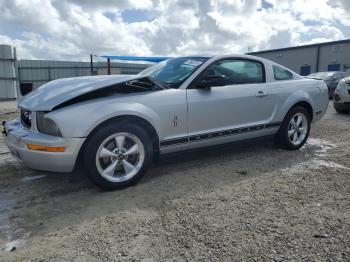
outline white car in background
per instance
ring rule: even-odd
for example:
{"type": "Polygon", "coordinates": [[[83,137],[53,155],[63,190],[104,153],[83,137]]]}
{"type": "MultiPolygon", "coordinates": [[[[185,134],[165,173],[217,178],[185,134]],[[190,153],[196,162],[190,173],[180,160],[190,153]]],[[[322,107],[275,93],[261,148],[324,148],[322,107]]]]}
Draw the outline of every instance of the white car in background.
{"type": "Polygon", "coordinates": [[[342,79],[337,86],[337,87],[334,94],[334,99],[333,103],[335,110],[339,113],[346,113],[350,112],[350,76],[346,78],[342,79]]]}
{"type": "Polygon", "coordinates": [[[104,189],[115,189],[131,185],[138,181],[155,158],[161,154],[262,137],[275,137],[281,147],[290,150],[296,150],[303,146],[309,135],[312,122],[316,122],[325,114],[328,104],[328,89],[324,81],[304,78],[284,67],[266,59],[245,55],[225,55],[212,57],[180,57],[167,60],[155,65],[136,75],[93,76],[61,79],[50,82],[25,96],[19,106],[21,110],[21,119],[4,123],[4,140],[12,153],[26,165],[34,169],[59,172],[71,172],[77,167],[83,167],[93,182],[104,189]]]}

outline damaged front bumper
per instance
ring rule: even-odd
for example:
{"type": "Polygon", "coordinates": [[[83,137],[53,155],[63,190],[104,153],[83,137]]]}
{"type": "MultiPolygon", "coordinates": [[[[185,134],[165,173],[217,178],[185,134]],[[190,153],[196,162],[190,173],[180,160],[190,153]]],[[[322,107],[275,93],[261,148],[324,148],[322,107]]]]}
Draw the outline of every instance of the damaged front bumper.
{"type": "Polygon", "coordinates": [[[86,138],[65,138],[52,136],[33,131],[26,128],[21,124],[20,119],[7,122],[3,122],[2,127],[3,139],[12,155],[19,160],[25,165],[33,169],[45,171],[60,172],[69,172],[73,171],[79,151],[86,138]],[[32,145],[30,144],[52,147],[63,147],[65,148],[64,152],[50,152],[28,149],[28,145],[32,145]]]}

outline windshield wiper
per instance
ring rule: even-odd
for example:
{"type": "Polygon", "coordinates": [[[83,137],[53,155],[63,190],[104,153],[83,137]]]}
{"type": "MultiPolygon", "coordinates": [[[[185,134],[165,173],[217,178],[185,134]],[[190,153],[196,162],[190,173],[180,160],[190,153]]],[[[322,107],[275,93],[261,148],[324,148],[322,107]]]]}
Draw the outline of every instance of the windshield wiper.
{"type": "Polygon", "coordinates": [[[170,87],[166,84],[151,77],[148,77],[150,81],[151,81],[160,88],[163,89],[169,89],[170,87]]]}

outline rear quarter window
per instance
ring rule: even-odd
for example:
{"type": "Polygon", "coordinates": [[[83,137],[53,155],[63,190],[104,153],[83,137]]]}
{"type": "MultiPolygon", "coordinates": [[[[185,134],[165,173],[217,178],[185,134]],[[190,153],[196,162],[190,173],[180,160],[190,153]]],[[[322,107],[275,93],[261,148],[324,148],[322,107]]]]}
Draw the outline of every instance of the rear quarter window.
{"type": "Polygon", "coordinates": [[[274,79],[279,81],[284,80],[289,80],[293,79],[293,75],[290,71],[278,66],[274,65],[273,64],[273,69],[274,79]]]}

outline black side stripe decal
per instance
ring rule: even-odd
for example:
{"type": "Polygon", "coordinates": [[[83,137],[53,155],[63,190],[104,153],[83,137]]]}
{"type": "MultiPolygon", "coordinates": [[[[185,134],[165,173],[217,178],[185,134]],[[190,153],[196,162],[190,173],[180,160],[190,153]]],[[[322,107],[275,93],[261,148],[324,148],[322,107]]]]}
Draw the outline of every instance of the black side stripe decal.
{"type": "Polygon", "coordinates": [[[188,137],[181,137],[179,138],[172,139],[160,141],[160,146],[169,146],[177,144],[181,144],[189,142],[188,137]]]}
{"type": "Polygon", "coordinates": [[[281,124],[281,122],[275,122],[273,123],[265,124],[239,128],[235,129],[226,130],[213,132],[189,136],[190,137],[183,137],[172,139],[160,141],[160,146],[163,147],[182,144],[190,142],[194,142],[209,139],[220,137],[235,135],[254,131],[258,131],[258,130],[271,128],[275,127],[279,127],[281,124]]]}

